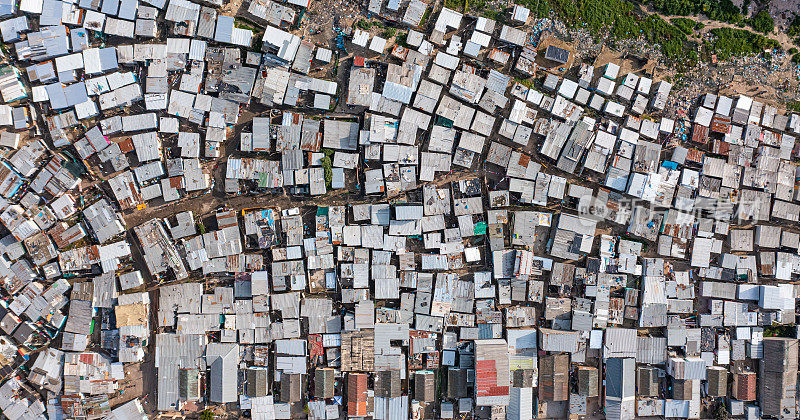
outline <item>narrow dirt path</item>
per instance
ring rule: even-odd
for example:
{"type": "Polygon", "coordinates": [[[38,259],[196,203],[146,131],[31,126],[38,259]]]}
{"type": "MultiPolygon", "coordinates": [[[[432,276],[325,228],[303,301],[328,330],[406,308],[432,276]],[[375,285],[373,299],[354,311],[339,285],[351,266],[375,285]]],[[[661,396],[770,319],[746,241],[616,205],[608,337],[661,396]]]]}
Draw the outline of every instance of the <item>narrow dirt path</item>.
{"type": "MultiPolygon", "coordinates": [[[[293,206],[302,206],[307,204],[323,206],[364,203],[378,203],[390,201],[403,197],[408,191],[384,197],[363,197],[353,200],[348,195],[351,191],[343,189],[332,191],[322,196],[312,197],[292,197],[284,194],[268,193],[253,196],[245,195],[230,197],[219,197],[211,194],[177,201],[143,211],[137,211],[124,215],[126,226],[130,229],[154,218],[165,218],[180,212],[191,210],[196,216],[210,213],[219,207],[226,206],[230,209],[239,210],[250,208],[261,208],[277,206],[283,208],[289,208],[293,206]]],[[[439,186],[475,175],[480,176],[482,171],[461,170],[449,173],[430,182],[418,183],[416,189],[429,184],[439,186]]]]}

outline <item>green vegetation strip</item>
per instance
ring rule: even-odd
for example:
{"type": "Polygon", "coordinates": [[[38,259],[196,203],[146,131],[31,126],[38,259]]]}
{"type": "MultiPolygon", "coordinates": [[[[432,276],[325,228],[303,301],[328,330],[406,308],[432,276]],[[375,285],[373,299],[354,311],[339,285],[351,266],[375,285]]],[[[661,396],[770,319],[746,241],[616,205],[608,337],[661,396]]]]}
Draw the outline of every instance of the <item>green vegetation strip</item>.
{"type": "Polygon", "coordinates": [[[544,17],[554,13],[572,27],[583,27],[596,36],[607,36],[612,40],[634,39],[643,36],[648,43],[659,45],[664,56],[669,60],[681,66],[693,65],[697,62],[696,44],[689,42],[685,31],[656,15],[647,15],[634,3],[623,0],[522,0],[522,3],[538,16],[544,17]]]}
{"type": "Polygon", "coordinates": [[[701,23],[687,18],[681,17],[670,19],[671,23],[683,32],[688,36],[693,34],[705,26],[701,23]]]}
{"type": "MultiPolygon", "coordinates": [[[[599,37],[608,37],[610,41],[632,39],[641,36],[650,44],[659,46],[665,58],[680,68],[693,67],[698,59],[698,44],[689,40],[689,36],[705,26],[688,18],[675,17],[669,23],[657,15],[647,15],[638,4],[648,3],[663,14],[682,16],[705,15],[711,19],[739,25],[749,24],[759,31],[769,33],[773,31],[774,23],[768,13],[758,13],[751,19],[744,19],[739,9],[729,0],[640,0],[636,3],[625,0],[521,0],[521,4],[530,9],[535,16],[544,17],[554,14],[572,27],[582,27],[599,37]]],[[[705,53],[717,54],[718,58],[724,59],[739,55],[758,54],[767,49],[780,49],[777,41],[745,29],[727,28],[716,28],[710,31],[717,38],[713,43],[703,45],[705,53]]],[[[800,35],[800,19],[794,27],[800,35]]],[[[448,0],[461,3],[468,0],[448,0]]]]}
{"type": "MultiPolygon", "coordinates": [[[[681,16],[692,16],[702,14],[706,16],[710,19],[733,24],[743,24],[745,20],[739,8],[730,0],[652,0],[651,3],[656,10],[663,14],[681,16]]],[[[644,0],[640,3],[646,3],[644,0]]]]}
{"type": "Polygon", "coordinates": [[[710,50],[722,59],[727,59],[736,56],[751,54],[758,54],[768,49],[780,49],[780,44],[776,41],[759,34],[754,33],[747,30],[730,28],[715,28],[710,31],[716,38],[710,46],[710,50]]]}

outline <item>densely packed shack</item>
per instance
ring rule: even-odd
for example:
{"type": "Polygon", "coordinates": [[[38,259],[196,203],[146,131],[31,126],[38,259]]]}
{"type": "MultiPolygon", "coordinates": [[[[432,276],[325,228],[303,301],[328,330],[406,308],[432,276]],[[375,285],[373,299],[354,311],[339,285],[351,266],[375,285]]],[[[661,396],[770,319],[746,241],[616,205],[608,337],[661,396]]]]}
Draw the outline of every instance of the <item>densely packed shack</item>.
{"type": "Polygon", "coordinates": [[[797,418],[798,331],[795,325],[800,242],[797,136],[800,116],[740,93],[707,92],[695,100],[688,115],[670,108],[671,82],[622,62],[577,62],[570,48],[542,31],[528,9],[517,4],[498,20],[471,16],[425,1],[370,0],[366,10],[389,27],[380,33],[361,23],[339,29],[329,44],[301,29],[310,0],[254,0],[232,12],[226,2],[177,0],[0,0],[2,51],[0,71],[0,410],[8,419],[147,419],[158,415],[270,419],[373,419],[694,418],[797,418]]]}

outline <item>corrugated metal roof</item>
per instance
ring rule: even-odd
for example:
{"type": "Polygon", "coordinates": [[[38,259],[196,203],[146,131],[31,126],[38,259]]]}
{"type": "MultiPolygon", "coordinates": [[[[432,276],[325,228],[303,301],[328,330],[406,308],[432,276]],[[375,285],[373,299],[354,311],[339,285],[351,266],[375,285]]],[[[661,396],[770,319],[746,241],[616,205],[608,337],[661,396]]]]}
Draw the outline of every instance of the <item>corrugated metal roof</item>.
{"type": "Polygon", "coordinates": [[[634,358],[637,354],[637,330],[633,329],[617,328],[606,328],[603,358],[634,358]]]}
{"type": "Polygon", "coordinates": [[[201,357],[205,349],[205,335],[157,334],[156,339],[156,366],[158,370],[158,379],[157,406],[159,411],[173,411],[178,409],[179,391],[178,369],[196,367],[200,369],[205,369],[205,363],[201,357]]]}
{"type": "Polygon", "coordinates": [[[640,337],[638,339],[636,358],[637,363],[660,364],[665,364],[667,357],[667,339],[664,337],[640,337]]]}
{"type": "Polygon", "coordinates": [[[236,402],[238,399],[238,391],[237,387],[238,381],[239,345],[235,343],[209,343],[206,350],[206,364],[211,366],[210,379],[210,401],[219,403],[236,402]]]}
{"type": "Polygon", "coordinates": [[[635,395],[635,371],[636,361],[632,358],[609,358],[606,362],[606,385],[605,390],[607,402],[609,398],[624,399],[632,399],[635,395]]]}
{"type": "Polygon", "coordinates": [[[544,351],[574,353],[578,351],[578,332],[572,331],[563,331],[544,328],[540,328],[540,349],[544,351]]]}

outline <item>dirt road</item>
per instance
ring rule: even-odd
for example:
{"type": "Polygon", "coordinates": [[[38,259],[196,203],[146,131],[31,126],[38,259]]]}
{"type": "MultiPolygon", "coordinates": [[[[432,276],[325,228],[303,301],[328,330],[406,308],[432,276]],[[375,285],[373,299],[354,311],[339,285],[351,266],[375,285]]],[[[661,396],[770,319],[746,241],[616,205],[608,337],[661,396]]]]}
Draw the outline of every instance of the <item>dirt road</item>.
{"type": "MultiPolygon", "coordinates": [[[[345,190],[334,190],[324,195],[315,197],[297,197],[280,194],[270,193],[259,195],[242,195],[231,197],[219,196],[215,193],[193,198],[184,199],[161,206],[141,211],[137,211],[126,214],[124,218],[128,228],[130,229],[154,218],[166,218],[177,213],[185,211],[193,211],[196,217],[214,212],[217,208],[225,206],[229,209],[240,210],[250,208],[278,207],[287,208],[309,204],[323,206],[354,204],[367,202],[374,203],[385,202],[401,198],[406,194],[405,192],[381,198],[373,199],[363,196],[354,198],[350,195],[351,191],[345,190]]],[[[439,186],[472,175],[481,176],[480,171],[459,170],[452,172],[433,181],[418,184],[418,188],[424,185],[432,184],[439,186]]]]}

